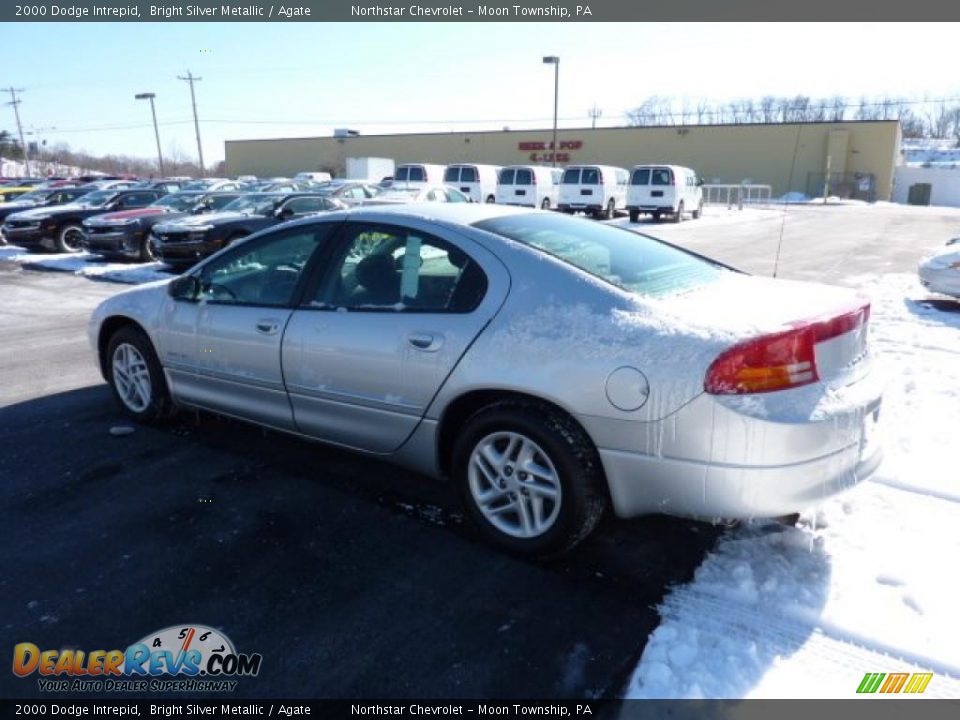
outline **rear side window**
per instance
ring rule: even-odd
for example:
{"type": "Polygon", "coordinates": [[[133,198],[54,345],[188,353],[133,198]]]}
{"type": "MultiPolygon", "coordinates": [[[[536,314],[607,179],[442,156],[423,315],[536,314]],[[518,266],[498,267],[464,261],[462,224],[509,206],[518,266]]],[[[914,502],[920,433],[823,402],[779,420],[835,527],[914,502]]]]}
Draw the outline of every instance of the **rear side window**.
{"type": "Polygon", "coordinates": [[[505,169],[500,172],[499,179],[499,183],[503,185],[514,185],[515,171],[514,169],[505,169]]]}
{"type": "Polygon", "coordinates": [[[529,185],[533,184],[533,172],[528,169],[518,169],[516,172],[516,185],[529,185]]]}
{"type": "Polygon", "coordinates": [[[580,184],[591,185],[595,185],[600,184],[600,171],[595,168],[584,168],[581,172],[581,177],[580,184]]]}
{"type": "Polygon", "coordinates": [[[580,181],[580,170],[581,169],[577,168],[565,170],[562,179],[562,184],[578,184],[580,181]]]}
{"type": "Polygon", "coordinates": [[[477,182],[477,172],[475,168],[469,167],[461,168],[460,181],[464,183],[473,182],[477,182]]]}
{"type": "Polygon", "coordinates": [[[672,185],[673,174],[671,170],[667,168],[657,168],[652,170],[652,185],[663,186],[672,185]]]}
{"type": "Polygon", "coordinates": [[[449,183],[457,183],[460,179],[460,175],[461,169],[457,167],[450,167],[445,170],[444,177],[444,182],[449,183]]]}
{"type": "Polygon", "coordinates": [[[639,186],[640,185],[650,185],[650,176],[651,172],[649,168],[634,170],[631,180],[631,185],[639,186]]]}
{"type": "Polygon", "coordinates": [[[616,227],[561,215],[537,213],[499,217],[475,223],[475,227],[522,243],[559,259],[628,292],[651,296],[665,295],[712,282],[721,276],[722,268],[698,257],[649,237],[616,227]]]}

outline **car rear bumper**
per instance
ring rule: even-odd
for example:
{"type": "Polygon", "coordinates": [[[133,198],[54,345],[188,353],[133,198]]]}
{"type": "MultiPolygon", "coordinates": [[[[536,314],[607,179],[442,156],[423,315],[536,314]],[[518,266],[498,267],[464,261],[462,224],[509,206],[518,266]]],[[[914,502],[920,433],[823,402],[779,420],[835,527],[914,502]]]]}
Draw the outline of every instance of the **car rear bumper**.
{"type": "Polygon", "coordinates": [[[643,205],[629,204],[625,207],[628,211],[635,210],[644,213],[653,213],[657,212],[662,213],[672,213],[677,210],[671,205],[643,205]]]}

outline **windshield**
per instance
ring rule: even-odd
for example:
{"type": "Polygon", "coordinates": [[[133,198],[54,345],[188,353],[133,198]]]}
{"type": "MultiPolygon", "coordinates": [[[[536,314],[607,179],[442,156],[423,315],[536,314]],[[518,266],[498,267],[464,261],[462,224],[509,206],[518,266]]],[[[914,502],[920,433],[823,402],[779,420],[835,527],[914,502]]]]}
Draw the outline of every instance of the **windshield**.
{"type": "Polygon", "coordinates": [[[31,191],[18,196],[16,201],[25,201],[38,202],[42,201],[53,192],[49,190],[40,190],[38,191],[31,191]]]}
{"type": "Polygon", "coordinates": [[[101,190],[88,193],[79,198],[78,202],[84,205],[92,207],[100,207],[106,204],[118,194],[113,190],[101,190]]]}
{"type": "Polygon", "coordinates": [[[634,293],[656,296],[684,290],[714,281],[723,271],[722,267],[655,239],[616,227],[561,215],[538,214],[506,216],[477,222],[475,227],[519,242],[551,255],[617,287],[634,293]]]}
{"type": "Polygon", "coordinates": [[[203,194],[195,193],[178,193],[176,194],[168,195],[159,199],[151,204],[153,206],[168,207],[177,211],[181,211],[185,212],[191,209],[201,198],[203,194]]]}
{"type": "Polygon", "coordinates": [[[223,212],[242,212],[248,214],[258,214],[263,215],[268,214],[279,200],[284,199],[286,196],[278,194],[263,194],[261,195],[250,195],[239,198],[229,203],[223,207],[223,212]]]}

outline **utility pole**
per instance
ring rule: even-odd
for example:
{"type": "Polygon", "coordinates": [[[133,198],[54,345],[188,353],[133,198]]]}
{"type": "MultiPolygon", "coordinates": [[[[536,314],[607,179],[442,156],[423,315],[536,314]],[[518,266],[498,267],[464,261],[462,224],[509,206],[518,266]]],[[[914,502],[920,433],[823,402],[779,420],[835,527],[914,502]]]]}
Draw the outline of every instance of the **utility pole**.
{"type": "Polygon", "coordinates": [[[188,82],[190,86],[191,100],[192,102],[199,161],[201,178],[205,175],[205,168],[203,158],[195,96],[194,83],[202,80],[202,78],[193,76],[189,69],[186,77],[178,76],[178,79],[188,82]]]}
{"type": "Polygon", "coordinates": [[[18,106],[21,100],[16,97],[17,92],[22,93],[23,89],[16,89],[11,86],[8,90],[12,101],[6,104],[13,106],[15,114],[21,146],[23,154],[26,173],[28,177],[32,174],[29,162],[28,149],[24,139],[24,135],[18,110],[18,106]]]}
{"type": "Polygon", "coordinates": [[[151,92],[141,93],[135,95],[135,100],[146,99],[150,101],[150,104],[154,127],[158,156],[158,166],[161,179],[166,176],[163,161],[156,114],[154,104],[155,94],[151,92]]]}
{"type": "Polygon", "coordinates": [[[592,128],[596,129],[596,123],[598,118],[602,116],[602,110],[598,108],[595,104],[588,112],[588,116],[592,118],[592,128]]]}
{"type": "Polygon", "coordinates": [[[555,71],[554,104],[553,127],[553,138],[551,146],[552,166],[557,167],[557,131],[558,109],[558,94],[559,82],[558,77],[560,57],[556,56],[543,56],[543,64],[554,65],[555,71]]]}

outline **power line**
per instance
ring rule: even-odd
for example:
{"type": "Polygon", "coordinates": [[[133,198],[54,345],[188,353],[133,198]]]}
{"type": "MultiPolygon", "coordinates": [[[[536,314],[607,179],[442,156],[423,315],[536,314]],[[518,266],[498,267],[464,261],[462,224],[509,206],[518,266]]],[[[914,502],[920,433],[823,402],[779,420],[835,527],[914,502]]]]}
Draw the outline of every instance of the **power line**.
{"type": "Polygon", "coordinates": [[[15,88],[11,86],[7,90],[11,96],[11,100],[7,105],[13,106],[15,115],[26,172],[28,176],[32,175],[29,160],[28,149],[25,142],[23,130],[18,109],[18,105],[22,102],[15,94],[24,92],[23,88],[15,88]]]}
{"type": "Polygon", "coordinates": [[[199,121],[197,115],[197,110],[194,87],[195,82],[200,82],[202,78],[193,76],[191,71],[187,70],[187,77],[178,76],[178,79],[189,83],[193,112],[199,160],[200,172],[202,178],[205,174],[205,169],[200,134],[199,121]]]}

